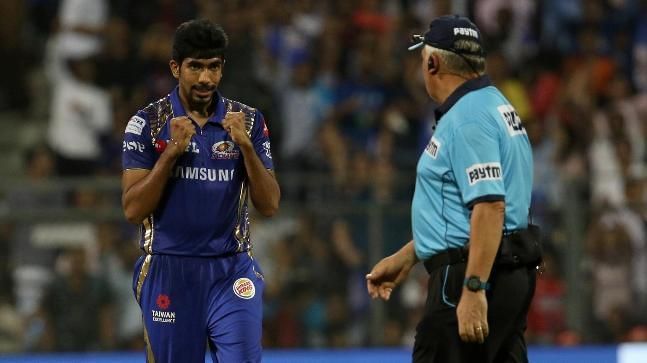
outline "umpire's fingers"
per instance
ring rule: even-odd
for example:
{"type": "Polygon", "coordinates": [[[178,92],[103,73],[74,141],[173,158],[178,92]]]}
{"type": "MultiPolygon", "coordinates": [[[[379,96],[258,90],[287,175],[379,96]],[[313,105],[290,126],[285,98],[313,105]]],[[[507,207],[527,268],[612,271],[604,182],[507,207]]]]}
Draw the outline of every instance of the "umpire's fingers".
{"type": "Polygon", "coordinates": [[[375,280],[377,280],[377,276],[372,273],[366,274],[367,288],[368,293],[371,298],[375,299],[377,298],[379,293],[378,289],[379,287],[379,283],[375,280]]]}
{"type": "Polygon", "coordinates": [[[484,340],[489,336],[489,324],[486,322],[480,326],[482,326],[482,332],[484,340]]]}
{"type": "Polygon", "coordinates": [[[481,326],[476,326],[474,329],[475,342],[482,343],[484,342],[487,335],[486,335],[483,327],[481,326]]]}
{"type": "Polygon", "coordinates": [[[393,288],[391,287],[392,285],[388,283],[384,283],[380,286],[379,291],[380,297],[384,300],[389,300],[393,288]]]}
{"type": "Polygon", "coordinates": [[[474,329],[472,325],[468,323],[461,323],[459,320],[459,335],[462,341],[470,343],[471,342],[475,342],[476,340],[475,333],[474,329]]]}

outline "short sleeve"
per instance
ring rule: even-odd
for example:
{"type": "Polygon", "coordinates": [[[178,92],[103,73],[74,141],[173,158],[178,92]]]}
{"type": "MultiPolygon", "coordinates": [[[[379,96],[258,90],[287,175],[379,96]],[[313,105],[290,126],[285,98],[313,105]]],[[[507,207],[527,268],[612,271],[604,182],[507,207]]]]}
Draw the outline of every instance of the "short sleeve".
{"type": "Polygon", "coordinates": [[[156,153],[153,147],[150,128],[143,114],[137,114],[130,119],[126,127],[124,134],[124,139],[122,147],[122,169],[152,169],[156,161],[156,153]]]}
{"type": "Polygon", "coordinates": [[[505,200],[505,190],[498,137],[496,130],[488,129],[485,122],[474,122],[461,126],[455,131],[451,149],[452,168],[465,204],[470,208],[475,204],[481,201],[505,200]]]}
{"type": "Polygon", "coordinates": [[[251,138],[256,152],[266,169],[274,170],[271,149],[271,145],[269,135],[269,131],[266,124],[265,120],[262,114],[258,110],[256,115],[257,121],[255,123],[251,133],[251,138]]]}

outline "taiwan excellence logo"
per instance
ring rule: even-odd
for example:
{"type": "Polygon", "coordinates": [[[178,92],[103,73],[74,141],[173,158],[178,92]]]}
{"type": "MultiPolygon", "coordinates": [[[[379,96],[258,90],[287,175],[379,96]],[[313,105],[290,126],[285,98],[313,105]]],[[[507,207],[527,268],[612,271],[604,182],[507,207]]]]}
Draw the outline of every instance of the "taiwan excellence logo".
{"type": "Polygon", "coordinates": [[[156,303],[158,307],[162,310],[166,310],[170,307],[171,301],[168,295],[163,294],[159,294],[156,300],[156,303]]]}
{"type": "Polygon", "coordinates": [[[235,144],[231,141],[222,141],[215,143],[212,147],[212,154],[211,159],[238,159],[239,157],[240,151],[235,148],[235,144]]]}
{"type": "Polygon", "coordinates": [[[156,301],[156,305],[159,310],[152,310],[152,321],[160,323],[175,323],[176,317],[176,313],[173,311],[169,311],[171,304],[171,300],[169,296],[165,294],[158,294],[156,301]]]}

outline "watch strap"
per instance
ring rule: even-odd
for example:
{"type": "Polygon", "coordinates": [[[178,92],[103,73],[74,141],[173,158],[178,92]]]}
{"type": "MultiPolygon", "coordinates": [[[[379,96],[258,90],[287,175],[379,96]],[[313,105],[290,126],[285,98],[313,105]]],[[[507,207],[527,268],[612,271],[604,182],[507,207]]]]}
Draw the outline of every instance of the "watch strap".
{"type": "Polygon", "coordinates": [[[490,288],[490,283],[486,281],[481,281],[479,277],[477,276],[469,276],[464,279],[464,281],[463,286],[467,287],[470,291],[489,290],[490,288]],[[478,281],[479,285],[475,289],[472,287],[473,283],[471,285],[470,282],[472,281],[478,281]]]}

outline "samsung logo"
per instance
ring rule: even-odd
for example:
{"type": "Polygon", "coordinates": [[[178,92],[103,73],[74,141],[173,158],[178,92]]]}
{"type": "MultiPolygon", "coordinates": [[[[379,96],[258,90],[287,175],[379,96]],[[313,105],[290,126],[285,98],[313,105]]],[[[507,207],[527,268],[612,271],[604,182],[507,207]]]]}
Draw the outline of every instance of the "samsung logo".
{"type": "Polygon", "coordinates": [[[232,181],[234,177],[234,169],[217,169],[182,166],[177,166],[174,171],[173,177],[181,179],[199,180],[203,181],[218,182],[225,182],[232,181]]]}

